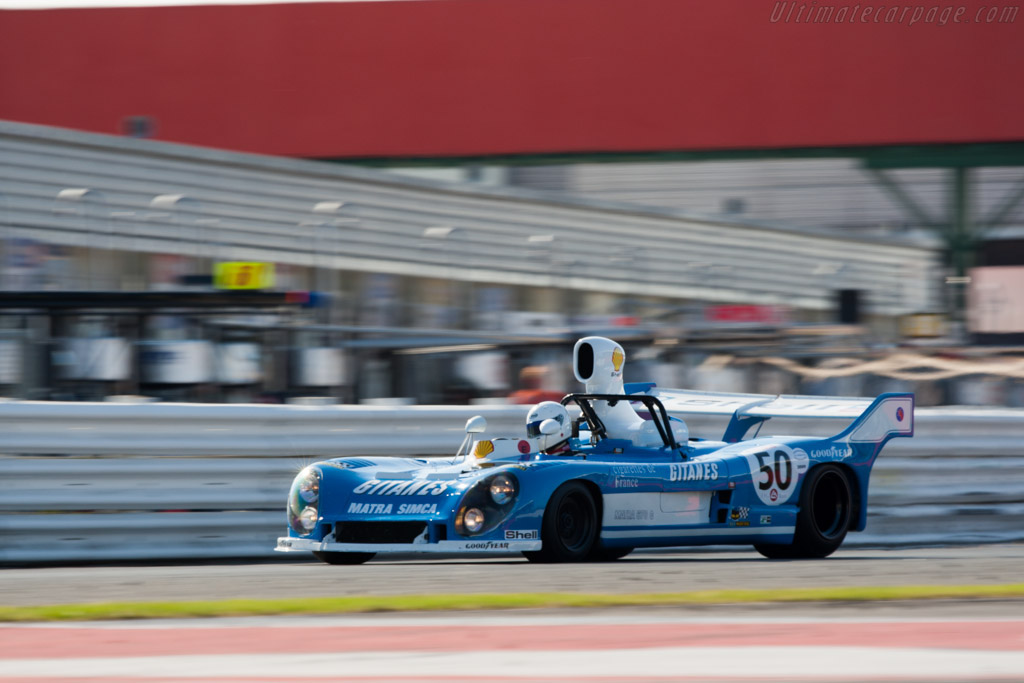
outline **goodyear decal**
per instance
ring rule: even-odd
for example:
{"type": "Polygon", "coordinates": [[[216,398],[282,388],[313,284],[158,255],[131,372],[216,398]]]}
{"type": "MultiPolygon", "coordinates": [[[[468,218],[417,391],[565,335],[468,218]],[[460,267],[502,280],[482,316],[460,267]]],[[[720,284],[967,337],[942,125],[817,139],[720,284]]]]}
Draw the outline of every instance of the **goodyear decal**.
{"type": "Polygon", "coordinates": [[[831,445],[827,448],[811,449],[809,454],[811,458],[818,460],[842,460],[853,456],[853,450],[848,444],[831,445]]]}

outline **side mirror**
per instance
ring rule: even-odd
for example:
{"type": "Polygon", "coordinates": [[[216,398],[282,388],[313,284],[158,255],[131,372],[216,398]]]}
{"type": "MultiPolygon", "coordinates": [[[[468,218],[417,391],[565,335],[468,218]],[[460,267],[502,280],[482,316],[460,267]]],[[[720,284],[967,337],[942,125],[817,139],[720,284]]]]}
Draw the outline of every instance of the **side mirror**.
{"type": "Polygon", "coordinates": [[[465,428],[466,433],[471,434],[476,434],[484,432],[487,427],[486,419],[482,416],[474,416],[467,421],[465,428]]]}
{"type": "Polygon", "coordinates": [[[544,435],[552,435],[560,431],[561,426],[555,419],[547,419],[542,422],[540,426],[540,433],[544,435]]]}

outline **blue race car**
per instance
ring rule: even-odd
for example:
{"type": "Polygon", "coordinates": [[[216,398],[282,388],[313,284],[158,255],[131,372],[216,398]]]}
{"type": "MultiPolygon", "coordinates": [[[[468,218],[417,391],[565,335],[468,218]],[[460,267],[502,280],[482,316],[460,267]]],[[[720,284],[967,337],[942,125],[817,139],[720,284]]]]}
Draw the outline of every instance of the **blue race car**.
{"type": "Polygon", "coordinates": [[[288,535],[277,540],[278,552],[308,551],[329,564],[361,564],[379,553],[466,553],[521,552],[531,561],[558,562],[619,559],[638,547],[709,545],[751,545],[768,558],[823,558],[837,550],[848,532],[865,529],[869,474],[876,457],[891,437],[913,436],[914,394],[887,393],[873,399],[714,393],[660,389],[651,384],[623,385],[624,350],[612,340],[591,336],[578,341],[573,352],[574,374],[587,391],[537,405],[529,411],[525,438],[480,438],[487,425],[481,416],[468,420],[466,438],[454,459],[342,457],[309,465],[294,479],[287,503],[288,535]],[[834,437],[747,436],[773,417],[849,418],[853,422],[834,437]],[[680,414],[732,415],[719,440],[692,439],[680,414]]]}

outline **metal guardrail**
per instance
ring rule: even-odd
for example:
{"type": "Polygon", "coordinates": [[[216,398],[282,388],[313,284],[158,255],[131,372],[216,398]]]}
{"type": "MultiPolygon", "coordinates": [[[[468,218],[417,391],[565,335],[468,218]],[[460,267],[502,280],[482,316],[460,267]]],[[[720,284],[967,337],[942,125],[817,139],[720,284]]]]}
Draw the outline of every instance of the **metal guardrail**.
{"type": "Polygon", "coordinates": [[[328,457],[342,455],[442,454],[453,450],[461,442],[465,420],[475,414],[485,415],[494,433],[519,433],[523,428],[527,407],[481,406],[414,406],[410,407],[368,406],[240,405],[225,404],[0,402],[0,453],[19,454],[190,456],[307,456],[328,457]]]}
{"type": "MultiPolygon", "coordinates": [[[[492,435],[521,433],[527,406],[425,406],[421,407],[120,404],[80,404],[9,402],[0,406],[0,563],[270,557],[274,539],[285,527],[284,504],[291,478],[304,464],[336,455],[451,455],[460,441],[465,420],[474,413],[486,415],[492,435]]],[[[848,546],[986,542],[1024,539],[1024,410],[998,409],[922,408],[916,412],[916,438],[891,441],[878,461],[871,480],[868,531],[848,537],[848,546]]],[[[780,422],[791,433],[834,434],[833,424],[780,422]]],[[[717,423],[690,420],[692,434],[720,436],[717,423]]]]}

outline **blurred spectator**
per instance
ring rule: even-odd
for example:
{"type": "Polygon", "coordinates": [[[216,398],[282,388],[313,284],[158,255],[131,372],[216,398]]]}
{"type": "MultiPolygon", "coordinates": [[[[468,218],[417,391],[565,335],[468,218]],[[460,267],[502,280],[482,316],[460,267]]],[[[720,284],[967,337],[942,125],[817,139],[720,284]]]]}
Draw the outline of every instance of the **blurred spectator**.
{"type": "Polygon", "coordinates": [[[519,389],[513,392],[509,397],[509,402],[516,404],[535,404],[545,401],[559,402],[563,398],[564,393],[543,388],[549,372],[548,367],[541,365],[523,367],[519,375],[519,389]]]}

